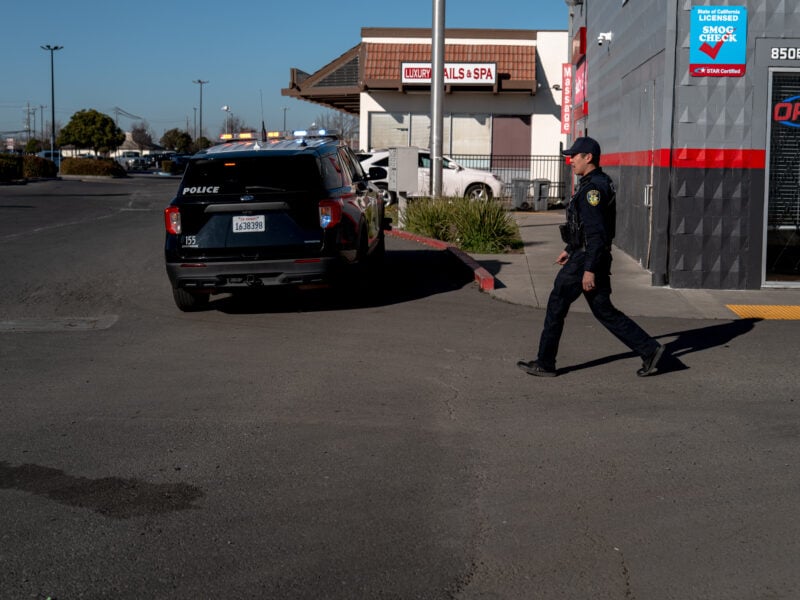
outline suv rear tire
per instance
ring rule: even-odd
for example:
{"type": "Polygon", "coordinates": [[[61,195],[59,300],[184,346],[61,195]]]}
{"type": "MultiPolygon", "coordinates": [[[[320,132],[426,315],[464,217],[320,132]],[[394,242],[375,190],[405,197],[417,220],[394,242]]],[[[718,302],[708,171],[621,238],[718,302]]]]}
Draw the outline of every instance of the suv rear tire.
{"type": "Polygon", "coordinates": [[[208,305],[210,301],[210,294],[206,293],[194,293],[178,288],[173,288],[173,297],[176,305],[182,312],[193,312],[205,309],[208,305]]]}

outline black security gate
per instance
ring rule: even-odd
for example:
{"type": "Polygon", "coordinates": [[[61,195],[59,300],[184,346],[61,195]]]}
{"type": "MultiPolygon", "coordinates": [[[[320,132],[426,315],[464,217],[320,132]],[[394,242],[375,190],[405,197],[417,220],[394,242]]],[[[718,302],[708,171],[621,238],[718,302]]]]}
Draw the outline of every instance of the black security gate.
{"type": "Polygon", "coordinates": [[[766,234],[765,282],[800,282],[800,71],[780,71],[772,74],[768,191],[766,234]]]}
{"type": "Polygon", "coordinates": [[[552,205],[564,202],[566,198],[565,181],[563,175],[564,158],[557,155],[489,155],[467,154],[454,154],[450,156],[461,166],[491,171],[504,182],[503,199],[511,200],[513,193],[513,182],[520,180],[545,180],[549,182],[548,203],[552,205]]]}

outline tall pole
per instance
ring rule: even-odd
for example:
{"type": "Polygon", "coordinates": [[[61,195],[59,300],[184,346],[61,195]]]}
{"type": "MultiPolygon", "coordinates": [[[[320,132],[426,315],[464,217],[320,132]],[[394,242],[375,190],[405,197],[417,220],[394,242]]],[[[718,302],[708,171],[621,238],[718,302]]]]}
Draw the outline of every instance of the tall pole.
{"type": "Polygon", "coordinates": [[[226,134],[232,133],[231,128],[231,111],[230,106],[226,105],[221,107],[222,111],[226,112],[225,126],[225,130],[226,134]]]}
{"type": "Polygon", "coordinates": [[[44,126],[43,109],[47,106],[43,105],[39,105],[40,111],[40,134],[39,139],[43,141],[44,141],[44,126]]]}
{"type": "Polygon", "coordinates": [[[282,108],[283,112],[283,130],[285,133],[286,129],[286,112],[288,109],[288,107],[284,107],[282,108]]]}
{"type": "Polygon", "coordinates": [[[431,193],[434,198],[441,197],[442,191],[443,145],[443,108],[444,86],[444,52],[445,30],[445,0],[433,0],[432,63],[431,102],[431,163],[431,169],[430,180],[432,185],[431,193]]]}
{"type": "Polygon", "coordinates": [[[206,80],[197,79],[192,82],[200,85],[199,109],[200,114],[199,121],[199,136],[196,138],[198,139],[203,136],[203,85],[209,82],[206,80]]]}
{"type": "MultiPolygon", "coordinates": [[[[54,52],[63,48],[63,46],[43,45],[42,49],[50,52],[51,72],[51,138],[50,142],[51,158],[55,147],[55,114],[54,91],[54,52]]],[[[60,166],[60,161],[57,162],[60,166]]]]}

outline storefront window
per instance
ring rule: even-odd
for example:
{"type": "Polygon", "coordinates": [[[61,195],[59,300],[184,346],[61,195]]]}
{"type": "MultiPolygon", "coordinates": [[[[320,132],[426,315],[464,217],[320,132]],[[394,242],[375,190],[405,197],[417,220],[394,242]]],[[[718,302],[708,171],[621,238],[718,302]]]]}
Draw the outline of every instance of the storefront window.
{"type": "Polygon", "coordinates": [[[797,193],[800,188],[800,72],[773,72],[770,133],[769,187],[767,214],[766,247],[766,282],[800,282],[800,198],[797,193]]]}
{"type": "MultiPolygon", "coordinates": [[[[374,149],[409,145],[429,149],[431,141],[431,121],[428,114],[370,113],[369,147],[374,149]]],[[[455,154],[490,155],[492,146],[492,117],[488,115],[446,115],[443,119],[443,154],[455,154]]]]}
{"type": "Polygon", "coordinates": [[[452,119],[451,154],[457,154],[462,155],[467,154],[488,155],[492,153],[491,144],[492,136],[491,117],[487,115],[454,115],[452,119]]]}
{"type": "Polygon", "coordinates": [[[374,112],[369,114],[369,145],[370,149],[377,149],[409,145],[409,139],[410,117],[408,114],[394,113],[380,113],[374,112]]]}
{"type": "MultiPolygon", "coordinates": [[[[431,120],[428,114],[423,115],[411,115],[411,126],[410,145],[425,148],[430,148],[431,126],[431,120]]],[[[445,123],[447,120],[445,117],[445,123]]]]}

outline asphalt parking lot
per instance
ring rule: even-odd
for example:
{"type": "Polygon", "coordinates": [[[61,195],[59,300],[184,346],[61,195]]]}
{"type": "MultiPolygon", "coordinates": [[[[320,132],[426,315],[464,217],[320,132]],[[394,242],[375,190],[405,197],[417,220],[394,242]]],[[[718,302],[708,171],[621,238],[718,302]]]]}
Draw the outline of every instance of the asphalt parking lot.
{"type": "Polygon", "coordinates": [[[207,312],[184,314],[175,309],[163,265],[163,209],[178,182],[144,176],[109,182],[64,181],[0,187],[0,311],[0,561],[0,598],[476,598],[709,599],[796,598],[800,593],[795,557],[800,553],[798,450],[800,390],[795,376],[799,322],[642,316],[638,321],[674,349],[674,367],[655,377],[636,378],[637,360],[583,311],[570,314],[562,346],[563,377],[542,381],[518,371],[515,362],[533,351],[544,314],[538,307],[510,302],[479,291],[471,273],[445,252],[390,236],[385,268],[375,280],[350,293],[328,290],[217,298],[207,312]]]}

